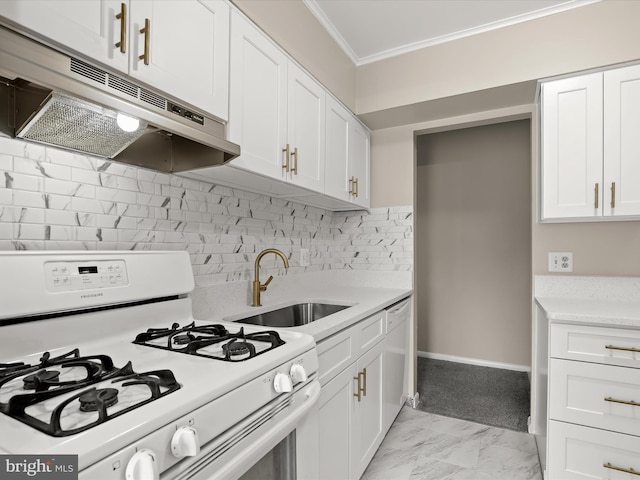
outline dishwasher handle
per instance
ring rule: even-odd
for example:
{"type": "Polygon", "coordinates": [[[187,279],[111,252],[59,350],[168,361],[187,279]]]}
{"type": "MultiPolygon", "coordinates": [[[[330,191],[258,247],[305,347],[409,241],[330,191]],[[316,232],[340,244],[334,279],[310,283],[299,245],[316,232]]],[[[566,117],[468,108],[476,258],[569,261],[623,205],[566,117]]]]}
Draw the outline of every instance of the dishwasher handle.
{"type": "Polygon", "coordinates": [[[395,305],[391,308],[387,310],[387,315],[390,316],[398,316],[402,313],[409,307],[410,303],[410,298],[407,298],[407,299],[395,305]]]}

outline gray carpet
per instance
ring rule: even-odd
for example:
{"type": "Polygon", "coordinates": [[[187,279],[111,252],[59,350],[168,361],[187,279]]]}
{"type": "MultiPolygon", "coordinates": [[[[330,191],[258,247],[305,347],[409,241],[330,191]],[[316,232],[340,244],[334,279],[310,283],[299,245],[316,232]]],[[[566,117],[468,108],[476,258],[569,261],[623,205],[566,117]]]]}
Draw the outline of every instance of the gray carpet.
{"type": "Polygon", "coordinates": [[[527,432],[527,419],[530,413],[530,384],[527,373],[418,357],[417,385],[420,398],[419,409],[428,412],[521,432],[527,432]]]}

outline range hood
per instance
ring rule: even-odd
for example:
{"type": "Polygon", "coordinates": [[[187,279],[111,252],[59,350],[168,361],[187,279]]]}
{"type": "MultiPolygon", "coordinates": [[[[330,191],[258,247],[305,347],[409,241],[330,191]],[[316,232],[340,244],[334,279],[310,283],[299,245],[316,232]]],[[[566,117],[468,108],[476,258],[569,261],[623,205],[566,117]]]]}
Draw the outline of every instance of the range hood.
{"type": "Polygon", "coordinates": [[[168,98],[136,83],[127,77],[115,74],[79,59],[61,53],[0,26],[0,135],[23,139],[164,172],[182,172],[225,164],[240,154],[240,146],[225,140],[225,124],[189,106],[168,98]]]}

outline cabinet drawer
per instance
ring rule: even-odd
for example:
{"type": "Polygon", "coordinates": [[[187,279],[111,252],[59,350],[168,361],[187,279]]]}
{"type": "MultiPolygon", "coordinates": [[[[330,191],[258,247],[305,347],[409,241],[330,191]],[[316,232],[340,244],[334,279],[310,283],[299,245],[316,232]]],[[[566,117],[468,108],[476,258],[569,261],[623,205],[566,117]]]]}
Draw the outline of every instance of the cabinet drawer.
{"type": "Polygon", "coordinates": [[[317,346],[317,351],[319,363],[319,381],[323,386],[350,364],[354,362],[359,355],[356,355],[357,329],[352,327],[337,334],[321,342],[317,346]]]}
{"type": "Polygon", "coordinates": [[[550,338],[549,353],[551,358],[560,358],[636,368],[640,368],[640,330],[622,329],[561,324],[551,324],[550,331],[550,338]]]}
{"type": "Polygon", "coordinates": [[[362,321],[356,325],[358,340],[358,357],[365,353],[385,337],[385,312],[381,311],[362,321]]]}
{"type": "Polygon", "coordinates": [[[564,421],[635,435],[640,434],[640,403],[633,404],[640,401],[640,369],[628,368],[555,359],[550,360],[550,385],[549,414],[551,419],[564,421]]]}
{"type": "Polygon", "coordinates": [[[554,421],[549,421],[548,443],[548,480],[556,480],[631,479],[637,477],[628,472],[632,469],[636,472],[640,472],[640,438],[622,434],[554,421]],[[616,469],[624,469],[626,473],[616,469]]]}

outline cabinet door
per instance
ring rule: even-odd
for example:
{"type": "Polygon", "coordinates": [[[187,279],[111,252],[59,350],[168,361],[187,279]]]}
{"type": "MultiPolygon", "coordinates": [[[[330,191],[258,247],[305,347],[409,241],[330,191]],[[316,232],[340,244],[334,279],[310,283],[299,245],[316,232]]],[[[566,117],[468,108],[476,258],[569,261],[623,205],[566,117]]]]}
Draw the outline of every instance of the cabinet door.
{"type": "Polygon", "coordinates": [[[130,19],[131,50],[129,73],[133,77],[213,115],[226,121],[228,114],[229,5],[220,0],[131,0],[130,19]],[[148,65],[140,58],[145,52],[145,35],[148,41],[148,65]],[[141,32],[149,19],[149,33],[141,32]]]}
{"type": "Polygon", "coordinates": [[[356,365],[352,364],[328,383],[322,387],[319,402],[319,451],[320,479],[337,479],[346,480],[350,478],[350,458],[352,450],[353,415],[355,410],[355,406],[353,394],[356,388],[353,378],[357,376],[356,365]]]}
{"type": "Polygon", "coordinates": [[[292,150],[288,179],[298,185],[320,192],[324,191],[325,134],[325,108],[326,94],[323,87],[293,63],[289,61],[288,80],[288,93],[287,140],[292,150]]]}
{"type": "Polygon", "coordinates": [[[351,478],[360,478],[382,441],[385,434],[383,418],[384,352],[384,342],[380,342],[357,361],[357,372],[362,372],[362,382],[363,390],[361,400],[354,399],[356,406],[356,410],[353,434],[354,435],[351,478]]]}
{"type": "Polygon", "coordinates": [[[640,66],[633,66],[604,72],[604,133],[604,211],[607,216],[640,215],[640,66]]]}
{"type": "Polygon", "coordinates": [[[286,145],[287,71],[287,58],[278,47],[238,13],[233,12],[231,17],[230,101],[230,110],[228,132],[230,140],[242,146],[241,156],[232,161],[231,165],[274,178],[284,178],[284,158],[283,149],[286,145]]]}
{"type": "Polygon", "coordinates": [[[366,208],[370,206],[370,132],[355,119],[350,122],[349,145],[349,155],[351,176],[355,178],[356,184],[351,199],[356,204],[366,208]]]}
{"type": "Polygon", "coordinates": [[[326,141],[325,184],[325,194],[346,201],[350,201],[349,174],[349,146],[348,142],[349,132],[349,124],[351,120],[351,113],[330,96],[327,96],[326,113],[326,141]]]}
{"type": "Polygon", "coordinates": [[[573,217],[575,218],[601,216],[603,208],[602,157],[603,146],[602,133],[602,73],[593,74],[543,83],[542,94],[542,219],[573,217]]]}
{"type": "Polygon", "coordinates": [[[74,52],[91,58],[121,72],[127,72],[129,45],[125,45],[125,54],[116,45],[120,40],[121,28],[128,26],[115,17],[121,12],[121,3],[127,10],[129,6],[128,0],[104,0],[88,1],[66,0],[53,1],[47,0],[12,1],[0,1],[0,16],[15,28],[49,44],[73,53],[74,52]]]}

